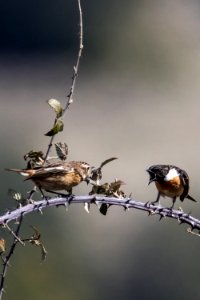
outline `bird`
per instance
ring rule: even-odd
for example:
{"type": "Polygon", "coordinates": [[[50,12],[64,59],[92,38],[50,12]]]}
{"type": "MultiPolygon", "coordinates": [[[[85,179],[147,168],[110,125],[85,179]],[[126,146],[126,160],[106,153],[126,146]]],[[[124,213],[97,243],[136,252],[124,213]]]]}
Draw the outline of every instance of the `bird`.
{"type": "Polygon", "coordinates": [[[72,194],[72,188],[77,185],[82,181],[87,181],[87,179],[90,175],[91,171],[91,167],[88,163],[80,161],[71,161],[67,162],[59,161],[55,163],[49,163],[43,166],[39,166],[29,169],[5,169],[8,171],[12,171],[20,174],[25,177],[25,180],[32,180],[37,187],[38,187],[44,197],[43,190],[50,192],[65,190],[70,194],[72,194]]]}
{"type": "Polygon", "coordinates": [[[169,208],[173,209],[175,202],[177,197],[179,197],[182,202],[186,198],[192,201],[197,202],[194,198],[189,195],[189,177],[186,171],[176,166],[172,165],[167,165],[159,164],[157,165],[153,165],[151,166],[146,170],[149,174],[149,181],[148,185],[153,182],[155,182],[156,187],[158,191],[158,194],[156,199],[153,203],[152,201],[151,204],[159,203],[160,197],[161,196],[165,197],[166,196],[172,198],[172,206],[169,208]]]}

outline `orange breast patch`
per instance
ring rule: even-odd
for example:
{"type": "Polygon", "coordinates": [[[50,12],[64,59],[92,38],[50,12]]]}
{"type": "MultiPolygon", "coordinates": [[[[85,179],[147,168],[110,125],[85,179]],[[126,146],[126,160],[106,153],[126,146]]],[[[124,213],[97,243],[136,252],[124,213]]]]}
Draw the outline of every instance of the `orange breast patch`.
{"type": "Polygon", "coordinates": [[[155,182],[155,184],[158,190],[161,194],[163,196],[172,197],[170,198],[177,197],[178,197],[183,193],[184,189],[183,185],[179,176],[178,176],[168,181],[165,181],[161,183],[157,182],[155,182]]]}

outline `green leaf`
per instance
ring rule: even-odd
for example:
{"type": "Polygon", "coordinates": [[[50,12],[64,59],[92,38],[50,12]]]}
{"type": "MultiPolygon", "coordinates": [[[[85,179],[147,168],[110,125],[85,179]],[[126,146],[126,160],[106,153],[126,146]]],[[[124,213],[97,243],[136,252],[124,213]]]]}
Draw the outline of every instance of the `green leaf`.
{"type": "Polygon", "coordinates": [[[58,119],[59,118],[63,115],[62,114],[63,110],[60,102],[56,99],[49,99],[47,102],[54,110],[58,119]]]}
{"type": "Polygon", "coordinates": [[[63,131],[64,125],[63,121],[61,119],[57,119],[55,124],[53,128],[44,135],[47,136],[53,136],[55,135],[59,132],[63,131]]]}

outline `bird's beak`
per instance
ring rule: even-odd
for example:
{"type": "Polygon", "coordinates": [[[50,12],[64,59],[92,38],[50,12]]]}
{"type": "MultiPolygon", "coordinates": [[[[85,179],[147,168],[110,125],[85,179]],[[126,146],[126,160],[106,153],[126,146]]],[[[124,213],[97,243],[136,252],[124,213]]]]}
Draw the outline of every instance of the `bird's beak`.
{"type": "Polygon", "coordinates": [[[154,178],[150,178],[148,184],[149,186],[153,181],[157,181],[156,180],[155,176],[154,178]]]}
{"type": "Polygon", "coordinates": [[[87,185],[91,182],[91,179],[88,175],[84,180],[86,181],[87,185]]]}
{"type": "Polygon", "coordinates": [[[148,169],[145,171],[147,171],[150,177],[149,180],[148,185],[149,185],[154,181],[156,181],[156,177],[155,174],[148,169]]]}

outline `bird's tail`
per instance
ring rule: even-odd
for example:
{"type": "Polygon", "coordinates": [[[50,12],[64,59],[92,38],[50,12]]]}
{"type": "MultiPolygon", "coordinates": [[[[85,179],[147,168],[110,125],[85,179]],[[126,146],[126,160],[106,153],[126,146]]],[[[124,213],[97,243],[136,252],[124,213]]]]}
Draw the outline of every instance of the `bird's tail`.
{"type": "Polygon", "coordinates": [[[31,170],[27,170],[15,169],[11,169],[7,168],[4,170],[9,171],[10,171],[18,173],[22,175],[23,176],[27,177],[31,175],[32,174],[31,170]]]}
{"type": "Polygon", "coordinates": [[[186,196],[188,197],[185,197],[194,202],[197,202],[197,200],[196,200],[189,195],[186,196]]]}

